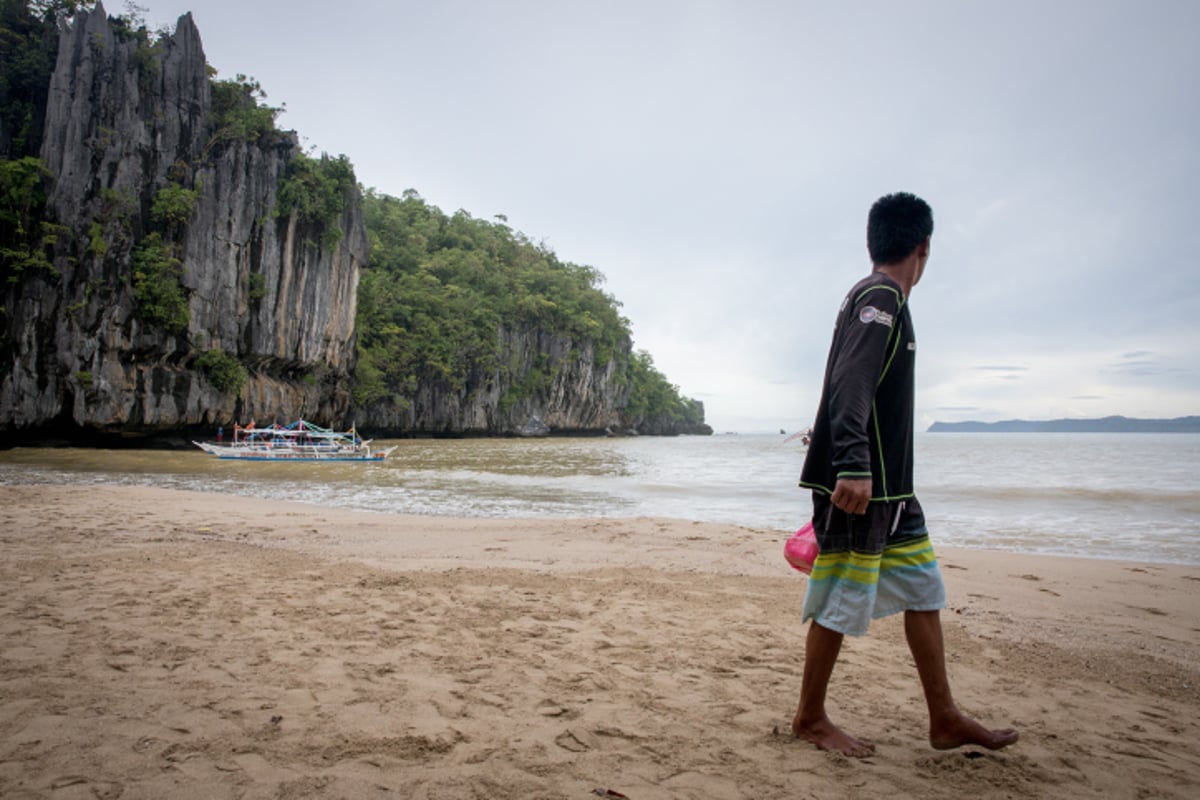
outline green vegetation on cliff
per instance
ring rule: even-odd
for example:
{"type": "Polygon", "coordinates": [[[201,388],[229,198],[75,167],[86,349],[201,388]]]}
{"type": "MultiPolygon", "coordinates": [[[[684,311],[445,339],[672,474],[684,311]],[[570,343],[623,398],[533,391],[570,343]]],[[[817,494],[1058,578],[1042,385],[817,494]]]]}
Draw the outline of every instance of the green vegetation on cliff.
{"type": "Polygon", "coordinates": [[[45,197],[42,184],[49,173],[40,159],[28,156],[14,160],[0,160],[0,280],[14,283],[33,270],[43,270],[46,274],[55,275],[56,271],[47,254],[59,234],[63,232],[62,227],[42,219],[45,197]]]}
{"type": "Polygon", "coordinates": [[[44,219],[44,182],[50,175],[37,155],[41,144],[43,119],[50,78],[57,56],[58,28],[61,19],[93,4],[62,0],[0,0],[0,280],[14,283],[35,269],[52,276],[56,271],[46,255],[63,229],[44,219]]]}
{"type": "Polygon", "coordinates": [[[50,77],[56,60],[59,22],[82,8],[90,8],[93,3],[67,0],[0,0],[0,158],[17,158],[36,155],[41,141],[43,118],[50,77]]]}
{"type": "Polygon", "coordinates": [[[181,226],[186,224],[195,206],[200,193],[194,189],[189,189],[174,183],[169,183],[158,191],[152,204],[150,213],[153,221],[175,226],[181,226]]]}
{"type": "MultiPolygon", "coordinates": [[[[512,369],[502,341],[502,332],[540,331],[566,336],[578,347],[590,342],[597,366],[618,359],[615,380],[629,383],[630,401],[622,416],[633,423],[643,420],[702,423],[702,405],[685,397],[656,369],[649,354],[641,352],[627,356],[631,337],[629,321],[620,314],[620,302],[602,289],[603,277],[595,268],[562,261],[552,251],[511,229],[501,217],[495,223],[475,218],[461,210],[449,216],[409,189],[401,199],[369,190],[364,195],[364,213],[370,244],[370,266],[364,269],[360,283],[357,325],[359,357],[355,398],[362,405],[386,400],[403,405],[427,381],[442,381],[459,390],[486,376],[512,369]]],[[[544,357],[522,374],[509,374],[513,393],[501,399],[502,406],[544,389],[551,379],[544,357]]]]}
{"type": "Polygon", "coordinates": [[[437,380],[462,388],[473,373],[506,369],[500,331],[540,329],[595,343],[595,361],[605,363],[629,341],[629,323],[618,313],[619,303],[600,288],[602,277],[594,268],[561,262],[550,249],[535,244],[503,223],[475,219],[463,210],[449,216],[410,190],[400,199],[368,190],[364,198],[364,213],[370,244],[370,264],[360,280],[357,326],[359,347],[357,399],[365,404],[391,396],[401,403],[422,381],[437,380]]]}
{"type": "Polygon", "coordinates": [[[240,73],[234,79],[216,80],[213,76],[216,72],[210,68],[211,110],[214,131],[207,146],[208,150],[230,141],[255,142],[277,134],[276,122],[278,115],[283,109],[265,104],[266,95],[258,81],[240,73]]]}
{"type": "Polygon", "coordinates": [[[248,379],[248,372],[236,357],[226,353],[217,347],[209,350],[197,359],[196,366],[206,374],[213,385],[221,391],[232,394],[238,394],[248,379]]]}
{"type": "Polygon", "coordinates": [[[666,377],[654,367],[651,355],[645,351],[638,351],[631,356],[630,373],[632,388],[628,405],[625,410],[626,417],[634,420],[653,419],[664,422],[698,425],[704,422],[703,405],[694,399],[683,397],[679,392],[679,387],[669,383],[666,377]]]}
{"type": "MultiPolygon", "coordinates": [[[[337,223],[357,185],[352,165],[345,155],[332,157],[324,153],[318,158],[297,152],[289,161],[285,176],[280,183],[274,217],[293,216],[303,224],[315,227],[321,232],[320,245],[334,247],[345,234],[337,223]]],[[[238,141],[264,144],[279,141],[283,135],[277,128],[277,117],[285,108],[266,105],[267,96],[258,81],[243,74],[237,74],[234,79],[216,80],[210,67],[210,85],[212,101],[211,118],[213,133],[206,147],[206,153],[211,153],[229,143],[238,141]]]]}
{"type": "Polygon", "coordinates": [[[322,230],[321,243],[327,247],[335,246],[344,234],[337,222],[345,208],[349,197],[356,187],[356,181],[352,166],[345,154],[334,158],[324,154],[318,159],[299,153],[289,161],[286,175],[279,187],[276,216],[295,215],[301,222],[316,226],[322,230]]]}
{"type": "Polygon", "coordinates": [[[154,231],[146,236],[132,253],[132,281],[140,315],[146,321],[160,326],[169,333],[180,334],[186,332],[190,316],[186,292],[181,282],[183,263],[174,255],[174,247],[154,231]]]}

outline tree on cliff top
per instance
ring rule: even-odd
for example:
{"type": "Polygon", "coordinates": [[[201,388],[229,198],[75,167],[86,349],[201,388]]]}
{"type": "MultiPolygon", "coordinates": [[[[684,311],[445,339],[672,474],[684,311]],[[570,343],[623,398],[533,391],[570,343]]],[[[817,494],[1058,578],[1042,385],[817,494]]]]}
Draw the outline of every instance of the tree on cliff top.
{"type": "Polygon", "coordinates": [[[263,141],[278,134],[276,122],[284,107],[271,107],[265,103],[267,95],[257,80],[239,73],[235,78],[222,80],[210,79],[213,134],[206,147],[207,152],[229,141],[263,141]]]}

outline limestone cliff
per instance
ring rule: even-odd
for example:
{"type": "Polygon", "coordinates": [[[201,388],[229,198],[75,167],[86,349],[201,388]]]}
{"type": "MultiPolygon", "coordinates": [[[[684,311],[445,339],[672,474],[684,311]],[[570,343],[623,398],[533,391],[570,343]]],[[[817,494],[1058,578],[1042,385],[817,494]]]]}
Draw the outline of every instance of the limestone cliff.
{"type": "Polygon", "coordinates": [[[502,368],[474,369],[457,385],[445,380],[422,380],[410,396],[364,405],[353,412],[360,425],[385,436],[431,435],[507,435],[530,436],[555,435],[712,435],[712,428],[703,422],[703,405],[694,400],[700,422],[691,423],[667,413],[636,415],[627,410],[631,387],[626,369],[630,354],[630,341],[598,364],[594,342],[534,326],[519,326],[515,328],[502,327],[497,333],[500,350],[507,360],[502,368]]]}
{"type": "Polygon", "coordinates": [[[445,380],[422,380],[410,397],[369,405],[359,410],[360,425],[394,434],[506,435],[595,434],[623,429],[620,411],[627,403],[629,387],[617,374],[628,355],[628,348],[597,365],[593,343],[528,325],[518,329],[502,328],[497,332],[499,347],[507,359],[503,368],[473,370],[458,387],[445,380]]]}
{"type": "Polygon", "coordinates": [[[61,36],[46,111],[41,157],[49,171],[45,217],[62,227],[52,246],[53,269],[25,275],[0,289],[4,328],[0,358],[0,431],[44,430],[146,433],[240,420],[340,419],[349,409],[348,381],[354,366],[354,324],[359,271],[368,250],[357,190],[347,191],[340,219],[325,223],[281,212],[278,194],[292,164],[303,155],[294,134],[275,132],[254,138],[222,135],[214,118],[212,88],[200,37],[190,15],[180,17],[174,34],[152,43],[113,23],[99,3],[92,13],[80,12],[61,36]],[[247,373],[240,385],[224,384],[200,366],[203,355],[218,349],[247,373]],[[150,305],[159,288],[154,281],[174,281],[185,310],[168,319],[150,305]],[[148,275],[145,264],[155,260],[167,271],[148,275]],[[331,223],[341,235],[328,236],[331,223]]]}
{"type": "MultiPolygon", "coordinates": [[[[58,36],[57,59],[47,84],[38,82],[40,162],[46,168],[44,208],[36,208],[41,239],[0,241],[0,446],[23,440],[164,436],[178,440],[237,421],[286,422],[302,417],[333,426],[353,422],[373,436],[709,433],[700,404],[680,399],[661,374],[635,373],[627,324],[593,284],[593,270],[564,265],[506,227],[418,208],[421,227],[373,237],[417,249],[370,269],[362,199],[348,160],[313,160],[301,151],[296,135],[275,130],[273,109],[258,105],[249,82],[212,80],[191,14],[181,17],[173,34],[154,38],[127,19],[109,18],[99,2],[91,13],[80,12],[58,36]],[[505,310],[487,318],[469,343],[454,324],[432,350],[427,345],[448,318],[464,313],[461,295],[485,272],[480,303],[505,310]],[[648,378],[657,382],[656,404],[631,401],[648,378]],[[401,290],[391,269],[412,269],[421,279],[401,290]],[[373,315],[378,327],[356,327],[361,276],[364,319],[373,315]],[[421,306],[421,314],[401,326],[396,307],[421,306]],[[16,263],[7,254],[33,246],[37,256],[16,263]],[[441,275],[459,262],[475,271],[470,276],[441,275]],[[488,299],[512,298],[522,280],[520,302],[492,303],[488,299]],[[426,352],[424,359],[402,360],[405,352],[426,352]],[[586,281],[591,289],[570,288],[572,279],[586,281]],[[371,337],[390,341],[372,351],[371,337]]],[[[0,217],[0,239],[19,227],[0,217]]],[[[8,160],[7,132],[0,129],[0,154],[8,160]]]]}

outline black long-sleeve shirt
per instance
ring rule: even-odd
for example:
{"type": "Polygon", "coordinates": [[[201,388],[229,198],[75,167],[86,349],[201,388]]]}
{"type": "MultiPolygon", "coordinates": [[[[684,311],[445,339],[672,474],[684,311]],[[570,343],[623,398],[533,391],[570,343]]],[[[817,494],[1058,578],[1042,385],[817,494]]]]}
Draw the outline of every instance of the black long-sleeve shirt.
{"type": "Polygon", "coordinates": [[[852,287],[839,309],[825,373],[822,395],[801,477],[800,486],[831,495],[839,478],[871,478],[873,502],[899,500],[913,496],[913,442],[915,339],[906,300],[899,285],[883,273],[875,272],[852,287]]]}

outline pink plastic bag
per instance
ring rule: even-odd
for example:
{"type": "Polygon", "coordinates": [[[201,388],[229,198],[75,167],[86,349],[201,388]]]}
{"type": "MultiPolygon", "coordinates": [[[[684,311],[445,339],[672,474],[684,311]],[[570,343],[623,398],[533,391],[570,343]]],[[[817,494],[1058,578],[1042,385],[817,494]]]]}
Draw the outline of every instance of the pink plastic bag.
{"type": "Polygon", "coordinates": [[[809,521],[787,540],[784,550],[785,559],[794,568],[806,574],[810,574],[819,550],[812,523],[809,521]]]}

